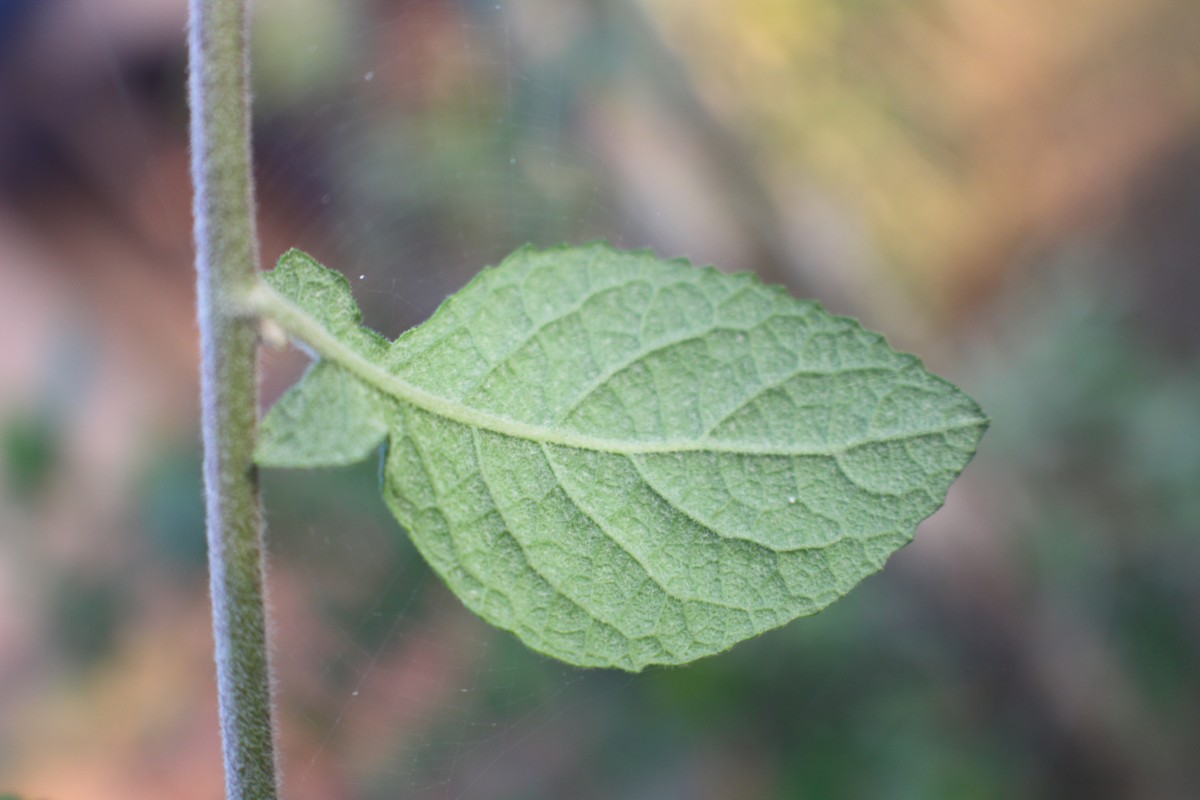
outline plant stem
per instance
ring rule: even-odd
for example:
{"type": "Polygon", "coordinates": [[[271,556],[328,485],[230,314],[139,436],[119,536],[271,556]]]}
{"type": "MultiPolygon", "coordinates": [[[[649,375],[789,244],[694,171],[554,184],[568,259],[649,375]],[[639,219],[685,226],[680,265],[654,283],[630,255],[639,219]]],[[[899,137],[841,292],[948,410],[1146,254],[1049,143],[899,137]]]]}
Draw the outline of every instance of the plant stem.
{"type": "Polygon", "coordinates": [[[228,800],[272,800],[277,797],[276,759],[264,603],[263,523],[257,472],[252,460],[257,424],[257,323],[241,311],[239,300],[257,281],[258,252],[251,171],[246,7],[243,0],[191,0],[189,41],[192,172],[195,190],[194,200],[198,317],[201,335],[201,387],[207,532],[214,634],[227,795],[228,800]]]}

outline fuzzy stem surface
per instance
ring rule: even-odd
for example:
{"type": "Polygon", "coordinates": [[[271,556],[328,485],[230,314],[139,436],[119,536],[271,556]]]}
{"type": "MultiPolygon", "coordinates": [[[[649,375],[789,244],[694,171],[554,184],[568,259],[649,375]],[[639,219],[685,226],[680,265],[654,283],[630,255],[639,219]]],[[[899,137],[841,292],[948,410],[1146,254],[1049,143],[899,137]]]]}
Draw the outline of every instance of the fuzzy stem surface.
{"type": "Polygon", "coordinates": [[[257,472],[252,459],[257,427],[257,322],[240,310],[240,298],[255,285],[259,267],[251,166],[247,10],[244,0],[190,0],[189,53],[189,93],[197,283],[197,303],[201,342],[201,391],[207,536],[214,637],[227,798],[231,800],[274,800],[278,794],[269,655],[266,631],[263,519],[257,472]]]}

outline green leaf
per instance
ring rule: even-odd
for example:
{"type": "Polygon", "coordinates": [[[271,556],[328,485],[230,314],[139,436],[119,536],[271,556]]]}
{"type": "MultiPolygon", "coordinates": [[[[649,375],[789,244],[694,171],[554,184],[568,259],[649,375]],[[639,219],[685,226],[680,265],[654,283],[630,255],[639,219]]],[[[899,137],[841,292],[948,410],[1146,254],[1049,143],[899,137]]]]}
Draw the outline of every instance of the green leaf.
{"type": "Polygon", "coordinates": [[[949,486],[971,457],[988,421],[971,398],[855,323],[754,279],[596,244],[547,250],[522,249],[447,300],[429,320],[390,344],[363,327],[345,279],[296,250],[284,255],[255,306],[316,352],[321,360],[271,409],[262,426],[256,459],[263,465],[303,466],[353,463],[387,441],[381,486],[386,501],[425,557],[469,608],[544,653],[574,664],[638,670],[648,665],[686,663],[828,606],[881,565],[942,502],[949,486]]]}

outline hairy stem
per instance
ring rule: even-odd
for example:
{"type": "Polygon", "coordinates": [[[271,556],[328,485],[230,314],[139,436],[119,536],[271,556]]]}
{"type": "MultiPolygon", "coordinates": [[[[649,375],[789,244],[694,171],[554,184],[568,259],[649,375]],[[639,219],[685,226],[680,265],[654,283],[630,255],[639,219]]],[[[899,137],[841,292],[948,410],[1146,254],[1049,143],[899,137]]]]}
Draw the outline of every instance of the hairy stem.
{"type": "Polygon", "coordinates": [[[198,316],[201,335],[201,387],[208,554],[227,798],[231,800],[273,800],[277,795],[276,759],[264,601],[263,524],[257,473],[252,460],[257,424],[257,332],[255,319],[240,312],[239,297],[256,284],[258,268],[250,146],[246,7],[244,0],[191,0],[189,37],[192,170],[195,192],[194,202],[198,316]]]}

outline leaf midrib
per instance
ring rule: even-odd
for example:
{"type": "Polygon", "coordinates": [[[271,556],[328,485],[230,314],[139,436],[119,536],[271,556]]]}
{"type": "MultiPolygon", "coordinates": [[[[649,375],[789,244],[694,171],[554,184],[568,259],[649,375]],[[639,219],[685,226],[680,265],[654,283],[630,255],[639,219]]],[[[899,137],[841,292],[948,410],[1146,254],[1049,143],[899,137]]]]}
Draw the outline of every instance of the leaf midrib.
{"type": "Polygon", "coordinates": [[[758,456],[802,457],[806,456],[833,457],[864,446],[948,433],[980,426],[979,420],[971,420],[946,426],[897,435],[865,438],[849,444],[828,447],[768,446],[746,443],[715,441],[704,438],[692,440],[664,440],[645,442],[597,437],[569,430],[556,430],[483,411],[425,390],[380,367],[344,343],[311,315],[261,280],[247,295],[248,311],[270,318],[292,337],[306,343],[321,357],[334,362],[385,395],[447,420],[512,438],[569,448],[622,455],[659,455],[689,452],[711,452],[758,456]]]}

